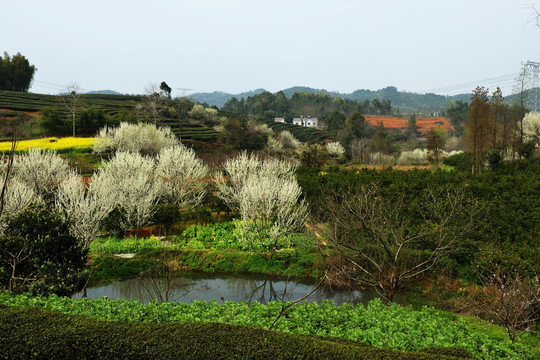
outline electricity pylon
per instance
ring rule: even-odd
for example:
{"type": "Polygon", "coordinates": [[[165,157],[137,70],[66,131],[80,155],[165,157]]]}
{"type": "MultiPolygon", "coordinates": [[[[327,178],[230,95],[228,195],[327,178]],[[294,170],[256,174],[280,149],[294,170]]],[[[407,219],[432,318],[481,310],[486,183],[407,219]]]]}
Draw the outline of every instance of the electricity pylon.
{"type": "Polygon", "coordinates": [[[528,99],[528,104],[529,109],[538,112],[539,102],[540,100],[538,92],[540,84],[540,62],[527,61],[524,66],[527,68],[527,72],[530,78],[529,84],[531,93],[528,99]]]}

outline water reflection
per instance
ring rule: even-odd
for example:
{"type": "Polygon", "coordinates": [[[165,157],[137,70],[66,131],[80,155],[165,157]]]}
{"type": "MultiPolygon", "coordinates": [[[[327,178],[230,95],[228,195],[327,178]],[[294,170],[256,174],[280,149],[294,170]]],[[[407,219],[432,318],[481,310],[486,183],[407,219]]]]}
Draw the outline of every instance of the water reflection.
{"type": "MultiPolygon", "coordinates": [[[[303,280],[288,281],[260,276],[248,275],[229,275],[223,274],[217,275],[193,273],[187,273],[175,279],[174,283],[155,283],[155,280],[145,279],[135,279],[120,281],[106,285],[87,289],[85,294],[89,298],[97,298],[105,296],[111,299],[118,299],[135,300],[146,303],[153,299],[190,303],[195,300],[211,301],[215,300],[219,303],[226,301],[242,301],[266,303],[275,300],[291,301],[302,297],[312,290],[314,284],[303,280]]],[[[353,290],[346,290],[320,286],[306,301],[319,303],[327,299],[333,300],[337,305],[344,303],[363,304],[379,296],[373,289],[353,290]]],[[[404,305],[405,299],[401,296],[396,295],[395,301],[404,305]]],[[[84,296],[83,291],[74,295],[73,298],[79,298],[84,296]]]]}

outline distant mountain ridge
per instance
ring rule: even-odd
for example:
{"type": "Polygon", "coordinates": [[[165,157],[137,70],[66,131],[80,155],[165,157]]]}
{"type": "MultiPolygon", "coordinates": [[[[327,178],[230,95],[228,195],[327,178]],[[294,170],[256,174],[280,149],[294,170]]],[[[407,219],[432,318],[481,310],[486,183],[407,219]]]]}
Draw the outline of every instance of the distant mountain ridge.
{"type": "Polygon", "coordinates": [[[123,94],[116,91],[110,90],[94,90],[84,93],[87,94],[98,94],[115,95],[123,95],[123,94]]]}
{"type": "Polygon", "coordinates": [[[237,94],[233,94],[227,93],[220,91],[195,93],[187,96],[187,97],[200,103],[205,103],[211,106],[216,106],[220,109],[226,102],[234,97],[238,99],[245,99],[251,96],[257,95],[261,93],[266,92],[267,90],[260,88],[257,89],[237,94]]]}
{"type": "MultiPolygon", "coordinates": [[[[316,89],[308,87],[298,86],[293,87],[282,90],[285,95],[290,98],[296,92],[319,93],[336,97],[357,101],[361,101],[377,99],[380,101],[385,100],[389,100],[393,106],[406,109],[438,111],[445,107],[448,101],[452,100],[454,101],[458,100],[466,102],[470,102],[470,94],[463,94],[448,96],[430,93],[426,94],[422,94],[398,91],[396,87],[391,86],[378,90],[372,90],[360,89],[350,93],[341,93],[333,91],[328,91],[324,89],[316,89]]],[[[188,96],[191,99],[201,103],[205,103],[220,108],[229,100],[233,98],[242,99],[267,91],[263,88],[237,94],[231,94],[223,92],[199,93],[195,93],[188,96]]]]}
{"type": "MultiPolygon", "coordinates": [[[[92,90],[90,91],[84,92],[80,92],[80,94],[100,95],[125,95],[116,91],[110,90],[92,90]]],[[[61,92],[61,93],[56,94],[61,96],[70,95],[70,93],[68,92],[61,92]]]]}

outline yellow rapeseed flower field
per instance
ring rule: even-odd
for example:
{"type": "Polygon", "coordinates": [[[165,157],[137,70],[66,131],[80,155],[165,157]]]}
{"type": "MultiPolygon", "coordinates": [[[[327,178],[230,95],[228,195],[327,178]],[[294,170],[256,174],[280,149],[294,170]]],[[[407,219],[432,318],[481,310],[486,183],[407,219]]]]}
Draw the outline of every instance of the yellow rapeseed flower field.
{"type": "MultiPolygon", "coordinates": [[[[86,150],[92,148],[96,138],[70,137],[60,138],[52,137],[40,139],[24,140],[19,142],[16,151],[20,152],[23,151],[28,151],[29,148],[39,148],[43,150],[63,151],[64,150],[86,150]]],[[[0,152],[7,152],[11,150],[11,142],[8,141],[4,142],[0,142],[0,152]]]]}

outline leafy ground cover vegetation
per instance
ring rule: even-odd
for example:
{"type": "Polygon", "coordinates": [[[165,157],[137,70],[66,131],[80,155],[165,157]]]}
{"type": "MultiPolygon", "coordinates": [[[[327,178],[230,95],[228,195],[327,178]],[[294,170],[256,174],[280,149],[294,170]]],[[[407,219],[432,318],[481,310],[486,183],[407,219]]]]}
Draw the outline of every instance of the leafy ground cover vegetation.
{"type": "MultiPolygon", "coordinates": [[[[357,341],[380,348],[405,351],[420,351],[425,348],[438,347],[454,347],[467,350],[480,359],[533,358],[527,346],[492,336],[467,326],[459,317],[427,307],[416,310],[394,304],[387,306],[377,299],[370,302],[368,306],[344,304],[338,307],[329,301],[321,303],[301,303],[291,309],[278,320],[274,327],[276,331],[294,334],[315,335],[330,339],[339,338],[357,341]]],[[[247,326],[254,328],[267,328],[273,321],[281,309],[282,302],[274,302],[264,305],[256,302],[249,304],[245,302],[227,302],[221,305],[214,302],[195,301],[190,305],[183,303],[155,302],[145,305],[134,301],[98,299],[73,299],[52,295],[48,297],[33,297],[26,294],[15,296],[3,291],[0,295],[0,303],[5,305],[42,307],[65,313],[88,316],[106,320],[155,323],[186,322],[213,322],[247,326]]]]}
{"type": "MultiPolygon", "coordinates": [[[[255,248],[243,238],[243,234],[238,229],[236,222],[225,222],[205,225],[193,225],[188,228],[178,237],[170,237],[170,240],[182,247],[197,249],[233,249],[247,251],[259,252],[263,250],[256,245],[261,242],[254,240],[255,248]]],[[[293,234],[288,238],[279,242],[279,249],[291,250],[296,249],[302,249],[308,247],[315,247],[313,239],[302,233],[293,234]]]]}
{"type": "Polygon", "coordinates": [[[355,341],[306,335],[287,334],[235,325],[202,322],[196,323],[173,323],[159,324],[124,322],[111,322],[74,315],[59,314],[50,310],[25,307],[10,307],[0,306],[0,313],[0,357],[12,359],[44,358],[51,359],[81,358],[104,359],[251,359],[291,359],[295,358],[324,359],[408,359],[427,360],[435,356],[441,360],[473,358],[469,352],[455,348],[427,348],[415,353],[378,349],[355,341]]]}
{"type": "Polygon", "coordinates": [[[143,238],[129,237],[125,238],[111,237],[101,237],[92,242],[89,247],[90,252],[95,253],[120,254],[134,253],[137,254],[149,251],[149,250],[166,249],[173,249],[178,247],[171,244],[164,244],[158,239],[154,237],[143,238]]]}
{"type": "Polygon", "coordinates": [[[251,247],[242,240],[233,222],[203,225],[194,225],[186,229],[180,236],[168,236],[167,240],[162,241],[154,237],[146,238],[134,238],[103,237],[95,240],[89,247],[91,255],[92,282],[101,283],[119,279],[136,278],[153,264],[173,263],[177,270],[190,270],[208,272],[231,272],[264,274],[288,277],[320,277],[324,271],[323,264],[318,251],[312,242],[313,240],[304,234],[296,234],[292,237],[290,247],[282,249],[270,260],[265,259],[260,253],[251,251],[251,247]],[[116,256],[116,254],[134,254],[135,256],[128,258],[116,256]]]}

